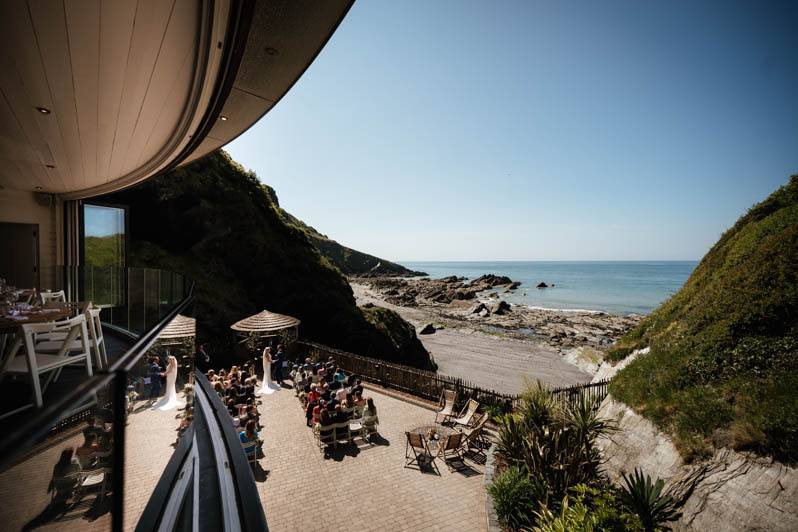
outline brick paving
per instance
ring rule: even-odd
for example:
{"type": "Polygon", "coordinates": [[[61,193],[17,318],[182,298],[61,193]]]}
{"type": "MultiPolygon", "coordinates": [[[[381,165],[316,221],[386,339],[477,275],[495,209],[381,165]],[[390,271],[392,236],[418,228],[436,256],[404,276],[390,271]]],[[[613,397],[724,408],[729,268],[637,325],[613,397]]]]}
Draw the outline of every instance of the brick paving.
{"type": "MultiPolygon", "coordinates": [[[[46,531],[105,531],[111,528],[110,497],[106,498],[104,508],[97,504],[95,493],[89,492],[77,507],[54,519],[46,511],[50,502],[50,495],[47,491],[53,468],[62,450],[67,447],[77,447],[82,443],[83,437],[79,427],[65,436],[60,434],[59,439],[32,457],[1,473],[0,480],[0,530],[19,531],[27,524],[35,524],[38,529],[46,531]],[[97,513],[97,517],[89,517],[92,512],[97,513]]],[[[133,530],[158,480],[174,450],[171,444],[176,440],[176,430],[179,421],[175,419],[176,411],[153,411],[146,408],[147,402],[140,402],[136,412],[129,416],[126,433],[125,496],[124,530],[133,530]]]]}
{"type": "Polygon", "coordinates": [[[372,390],[366,391],[374,400],[379,413],[381,444],[372,446],[364,443],[326,458],[320,452],[293,391],[284,389],[263,399],[260,409],[262,417],[265,457],[258,462],[268,473],[265,479],[260,478],[258,488],[270,530],[277,532],[284,531],[384,530],[397,531],[444,530],[461,531],[481,531],[486,529],[484,479],[484,467],[469,460],[470,473],[450,472],[439,459],[440,476],[405,468],[405,429],[434,421],[434,412],[372,390]]]}

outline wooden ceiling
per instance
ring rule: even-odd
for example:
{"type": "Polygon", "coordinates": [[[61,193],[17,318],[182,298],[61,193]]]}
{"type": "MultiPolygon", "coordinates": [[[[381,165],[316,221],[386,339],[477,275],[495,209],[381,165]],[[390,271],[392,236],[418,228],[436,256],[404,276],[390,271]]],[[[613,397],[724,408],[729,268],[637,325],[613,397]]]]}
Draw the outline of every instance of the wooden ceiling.
{"type": "Polygon", "coordinates": [[[11,189],[31,190],[61,194],[67,198],[86,197],[125,188],[179,162],[193,160],[231,141],[269,110],[301,75],[322,48],[351,5],[350,0],[331,0],[319,3],[309,0],[259,1],[251,6],[244,36],[246,44],[233,73],[235,82],[223,88],[221,80],[230,56],[224,54],[233,0],[12,0],[0,2],[0,186],[11,189]],[[226,120],[209,117],[214,109],[226,120]]]}

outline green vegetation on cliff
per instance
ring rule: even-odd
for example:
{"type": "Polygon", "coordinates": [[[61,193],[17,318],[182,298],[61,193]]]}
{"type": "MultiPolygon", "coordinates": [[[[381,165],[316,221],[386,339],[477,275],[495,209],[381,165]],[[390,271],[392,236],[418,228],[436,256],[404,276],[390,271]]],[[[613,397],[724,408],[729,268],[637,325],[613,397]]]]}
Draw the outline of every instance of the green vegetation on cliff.
{"type": "Polygon", "coordinates": [[[792,176],[789,182],[738,220],[707,253],[682,289],[625,336],[608,356],[618,360],[636,348],[651,347],[650,354],[637,358],[618,374],[610,386],[613,395],[634,408],[673,435],[677,445],[687,458],[706,456],[713,448],[722,447],[754,451],[787,462],[798,461],[798,176],[792,176]]]}
{"type": "Polygon", "coordinates": [[[223,152],[218,152],[133,188],[108,197],[109,201],[130,205],[131,266],[156,267],[182,272],[196,282],[196,313],[199,325],[200,341],[209,342],[219,357],[230,351],[232,337],[229,324],[264,309],[295,316],[301,320],[300,335],[304,338],[360,354],[424,368],[432,367],[429,356],[417,338],[413,329],[396,314],[356,306],[352,290],[340,271],[316,249],[305,231],[286,221],[286,214],[279,208],[274,191],[260,183],[254,173],[246,171],[223,152]]]}

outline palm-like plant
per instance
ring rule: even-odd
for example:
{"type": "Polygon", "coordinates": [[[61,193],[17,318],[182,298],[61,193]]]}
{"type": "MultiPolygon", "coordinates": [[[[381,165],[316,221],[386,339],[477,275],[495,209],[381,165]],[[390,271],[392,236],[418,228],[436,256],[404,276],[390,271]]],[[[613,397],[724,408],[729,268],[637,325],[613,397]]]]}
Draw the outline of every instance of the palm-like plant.
{"type": "Polygon", "coordinates": [[[636,468],[632,475],[622,475],[625,485],[621,487],[621,500],[628,510],[636,514],[640,519],[646,532],[658,530],[670,530],[666,523],[678,520],[682,514],[677,510],[684,503],[667,492],[663,493],[664,481],[659,478],[653,482],[650,476],[636,468]]]}

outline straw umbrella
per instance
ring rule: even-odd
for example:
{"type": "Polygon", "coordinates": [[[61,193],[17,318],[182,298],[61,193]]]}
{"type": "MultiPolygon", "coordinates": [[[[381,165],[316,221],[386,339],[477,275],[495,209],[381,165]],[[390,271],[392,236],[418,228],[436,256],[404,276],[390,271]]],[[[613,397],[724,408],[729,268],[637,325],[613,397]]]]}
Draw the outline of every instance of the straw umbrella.
{"type": "MultiPolygon", "coordinates": [[[[298,338],[298,329],[300,322],[297,318],[264,310],[259,313],[239,321],[232,325],[231,329],[244,336],[242,342],[252,351],[257,352],[260,346],[259,340],[268,340],[271,344],[276,337],[286,347],[298,338]]],[[[257,359],[258,355],[253,358],[257,359]]]]}

